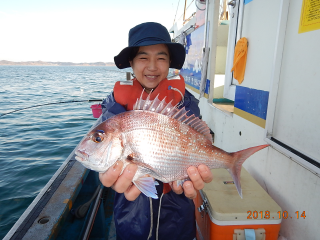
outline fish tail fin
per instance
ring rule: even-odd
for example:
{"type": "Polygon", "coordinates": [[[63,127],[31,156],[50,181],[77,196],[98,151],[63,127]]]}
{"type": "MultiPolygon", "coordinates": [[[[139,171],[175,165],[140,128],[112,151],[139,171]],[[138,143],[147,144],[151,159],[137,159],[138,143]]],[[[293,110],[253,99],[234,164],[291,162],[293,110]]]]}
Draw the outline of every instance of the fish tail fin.
{"type": "Polygon", "coordinates": [[[242,198],[242,192],[240,180],[241,169],[242,165],[246,159],[256,152],[264,148],[269,146],[267,143],[266,145],[262,145],[242,150],[237,152],[231,153],[233,156],[234,161],[232,166],[228,169],[227,169],[231,175],[236,186],[238,192],[241,198],[242,198]]]}

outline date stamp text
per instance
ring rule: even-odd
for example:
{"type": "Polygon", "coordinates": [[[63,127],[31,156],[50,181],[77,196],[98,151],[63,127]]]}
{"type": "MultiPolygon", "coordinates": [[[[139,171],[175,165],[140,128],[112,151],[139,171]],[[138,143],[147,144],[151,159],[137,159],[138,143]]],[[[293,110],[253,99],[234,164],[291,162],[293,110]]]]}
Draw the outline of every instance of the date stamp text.
{"type": "Polygon", "coordinates": [[[298,219],[302,218],[305,219],[306,217],[305,211],[296,211],[294,214],[290,215],[289,215],[288,211],[278,211],[277,213],[277,217],[274,216],[272,217],[271,218],[270,211],[247,211],[247,219],[289,219],[294,219],[294,218],[298,219]]]}

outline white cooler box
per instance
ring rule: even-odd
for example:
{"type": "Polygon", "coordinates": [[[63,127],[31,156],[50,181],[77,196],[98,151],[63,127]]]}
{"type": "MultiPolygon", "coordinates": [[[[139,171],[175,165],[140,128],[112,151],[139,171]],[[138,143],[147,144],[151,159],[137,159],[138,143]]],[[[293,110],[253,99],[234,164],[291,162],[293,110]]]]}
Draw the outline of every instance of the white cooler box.
{"type": "Polygon", "coordinates": [[[245,231],[247,235],[255,235],[255,240],[277,240],[280,228],[281,218],[280,218],[282,211],[280,207],[244,168],[242,168],[241,177],[241,182],[243,199],[240,198],[232,179],[228,171],[224,169],[213,169],[212,172],[214,177],[212,182],[208,184],[198,193],[197,197],[194,201],[196,207],[197,237],[198,240],[245,240],[245,231]]]}

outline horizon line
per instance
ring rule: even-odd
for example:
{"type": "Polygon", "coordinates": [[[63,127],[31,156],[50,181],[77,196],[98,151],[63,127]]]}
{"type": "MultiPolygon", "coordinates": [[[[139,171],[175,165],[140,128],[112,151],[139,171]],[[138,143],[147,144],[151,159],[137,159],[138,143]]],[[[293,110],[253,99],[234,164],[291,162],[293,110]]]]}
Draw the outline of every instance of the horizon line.
{"type": "Polygon", "coordinates": [[[71,65],[87,65],[110,66],[115,66],[115,63],[113,62],[104,62],[100,61],[96,62],[81,62],[79,63],[67,61],[63,62],[64,61],[44,61],[40,60],[34,61],[14,61],[4,60],[0,60],[0,65],[4,66],[5,65],[44,65],[59,66],[64,65],[62,66],[71,65]]]}

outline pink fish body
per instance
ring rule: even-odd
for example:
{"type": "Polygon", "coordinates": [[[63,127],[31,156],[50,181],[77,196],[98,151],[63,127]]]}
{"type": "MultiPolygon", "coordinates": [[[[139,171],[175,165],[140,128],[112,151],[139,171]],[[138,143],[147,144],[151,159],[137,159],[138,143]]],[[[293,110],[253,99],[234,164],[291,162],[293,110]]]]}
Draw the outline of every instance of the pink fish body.
{"type": "Polygon", "coordinates": [[[205,122],[194,116],[195,115],[188,116],[184,108],[180,110],[156,98],[154,101],[144,100],[138,100],[133,111],[128,111],[117,115],[105,121],[92,130],[81,142],[76,150],[77,160],[81,162],[84,166],[95,171],[104,172],[118,160],[124,161],[124,167],[131,162],[138,164],[138,170],[132,182],[145,194],[150,197],[157,198],[154,178],[166,183],[178,180],[184,180],[188,178],[187,169],[191,166],[207,165],[210,169],[219,168],[224,168],[228,170],[233,178],[240,196],[242,197],[242,193],[240,183],[240,174],[242,163],[250,156],[254,153],[268,146],[269,145],[263,145],[247,149],[233,153],[228,153],[214,146],[213,145],[210,131],[205,122]]]}

